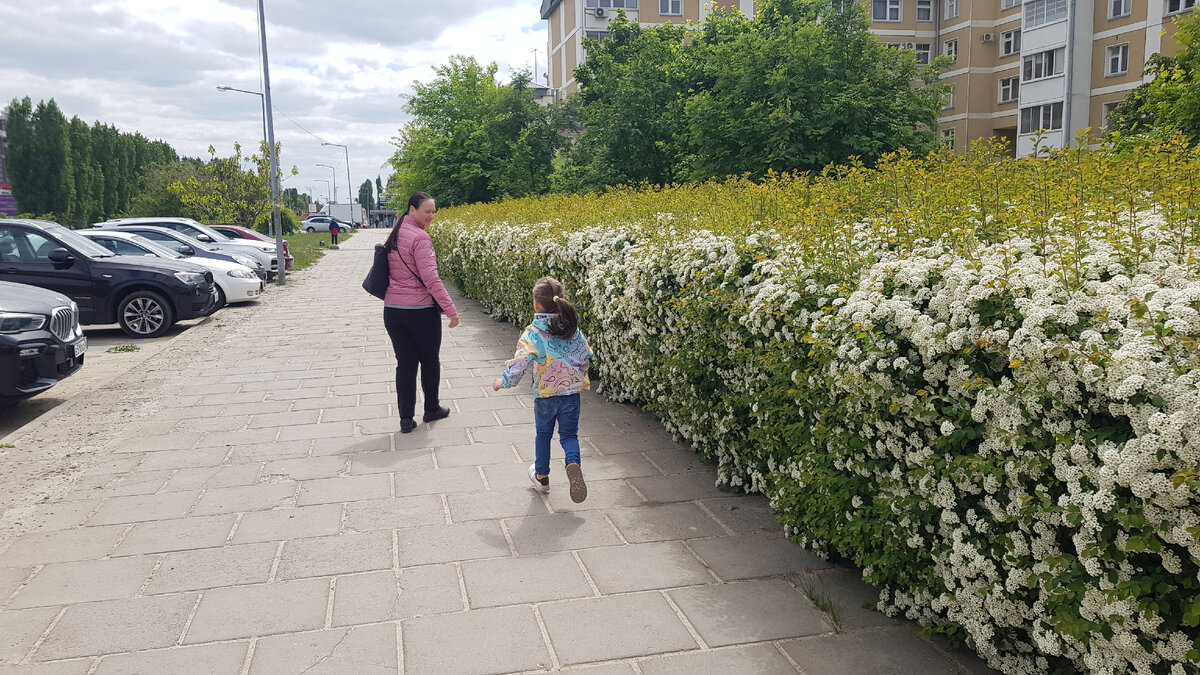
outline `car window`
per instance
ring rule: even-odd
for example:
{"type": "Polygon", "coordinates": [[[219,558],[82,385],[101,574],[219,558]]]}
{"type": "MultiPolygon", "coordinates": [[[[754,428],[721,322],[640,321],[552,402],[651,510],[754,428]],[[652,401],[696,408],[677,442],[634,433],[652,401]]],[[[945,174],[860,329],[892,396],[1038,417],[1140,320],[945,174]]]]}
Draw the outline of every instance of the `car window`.
{"type": "MultiPolygon", "coordinates": [[[[111,257],[113,254],[102,246],[67,228],[57,224],[49,224],[46,228],[57,240],[69,246],[79,253],[90,258],[105,257],[111,257]]],[[[63,244],[56,243],[55,247],[63,244]]]]}
{"type": "Polygon", "coordinates": [[[160,257],[175,259],[186,257],[176,250],[144,237],[145,236],[134,234],[130,241],[140,247],[160,257]]]}
{"type": "Polygon", "coordinates": [[[110,239],[99,242],[108,248],[119,255],[142,256],[146,255],[147,251],[125,240],[117,239],[110,239]]]}
{"type": "Polygon", "coordinates": [[[22,228],[0,227],[0,259],[4,262],[37,263],[53,264],[48,255],[51,250],[62,247],[59,243],[35,231],[27,230],[22,228]]]}
{"type": "Polygon", "coordinates": [[[201,243],[196,241],[189,241],[185,243],[165,233],[152,231],[137,231],[138,234],[152,241],[157,242],[170,249],[178,252],[182,246],[188,246],[196,250],[210,250],[201,243]]]}

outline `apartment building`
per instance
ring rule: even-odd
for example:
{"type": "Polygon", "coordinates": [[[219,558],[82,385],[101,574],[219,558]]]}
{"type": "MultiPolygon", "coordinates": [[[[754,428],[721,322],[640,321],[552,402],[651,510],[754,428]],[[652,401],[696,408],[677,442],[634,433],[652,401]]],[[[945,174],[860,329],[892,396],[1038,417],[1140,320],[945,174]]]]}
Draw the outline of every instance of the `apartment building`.
{"type": "Polygon", "coordinates": [[[948,55],[956,60],[941,80],[952,88],[939,120],[939,133],[945,142],[963,150],[974,139],[996,136],[1008,140],[1017,157],[1033,153],[1037,132],[1044,131],[1042,144],[1057,147],[1072,142],[1080,129],[1102,130],[1107,114],[1141,83],[1146,62],[1154,53],[1174,54],[1177,48],[1171,17],[1191,9],[1196,0],[936,0],[871,0],[872,30],[882,43],[915,50],[919,62],[927,64],[934,55],[948,55]]]}
{"type": "Polygon", "coordinates": [[[702,23],[714,7],[737,8],[747,15],[752,17],[754,9],[753,0],[542,0],[541,17],[548,22],[548,79],[550,88],[566,96],[578,90],[574,77],[575,68],[587,58],[582,39],[603,39],[608,33],[608,22],[623,8],[630,20],[648,26],[671,23],[702,23]]]}
{"type": "MultiPolygon", "coordinates": [[[[1058,147],[1071,142],[1081,128],[1102,129],[1108,113],[1142,82],[1145,63],[1155,53],[1175,54],[1178,49],[1172,17],[1194,9],[1197,0],[862,0],[868,3],[872,30],[882,43],[915,51],[919,63],[928,64],[937,55],[948,55],[956,61],[941,79],[951,88],[938,123],[942,140],[960,150],[977,138],[996,137],[1006,139],[1016,156],[1032,154],[1039,131],[1044,145],[1058,147]]],[[[609,20],[619,8],[643,25],[703,21],[714,5],[710,0],[543,0],[541,17],[549,23],[549,81],[551,89],[568,95],[578,89],[572,72],[587,57],[581,40],[604,38],[609,20]]],[[[749,15],[755,10],[753,0],[716,0],[715,6],[734,7],[749,15]]]]}

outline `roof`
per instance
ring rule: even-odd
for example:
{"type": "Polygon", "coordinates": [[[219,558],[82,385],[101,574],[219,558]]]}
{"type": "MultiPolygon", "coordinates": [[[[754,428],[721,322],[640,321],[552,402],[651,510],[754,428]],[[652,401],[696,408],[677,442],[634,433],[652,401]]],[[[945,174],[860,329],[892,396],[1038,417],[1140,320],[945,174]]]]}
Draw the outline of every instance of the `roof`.
{"type": "Polygon", "coordinates": [[[541,19],[548,19],[555,9],[561,4],[562,0],[542,0],[541,9],[541,19]]]}

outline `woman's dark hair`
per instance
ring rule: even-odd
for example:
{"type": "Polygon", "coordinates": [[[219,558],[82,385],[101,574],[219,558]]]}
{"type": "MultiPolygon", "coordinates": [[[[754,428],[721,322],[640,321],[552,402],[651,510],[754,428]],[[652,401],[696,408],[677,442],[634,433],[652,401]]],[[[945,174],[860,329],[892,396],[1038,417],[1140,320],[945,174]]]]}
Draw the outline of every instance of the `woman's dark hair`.
{"type": "Polygon", "coordinates": [[[566,296],[565,287],[557,280],[550,277],[543,277],[536,282],[533,289],[533,296],[536,303],[543,309],[553,308],[553,313],[557,315],[549,321],[549,330],[550,334],[557,337],[570,338],[574,336],[578,328],[578,315],[566,296]]]}
{"type": "Polygon", "coordinates": [[[394,222],[393,228],[384,244],[384,248],[393,248],[398,237],[398,233],[404,218],[414,208],[419,208],[425,201],[433,199],[430,195],[424,192],[415,192],[410,197],[406,211],[397,213],[394,222]]]}

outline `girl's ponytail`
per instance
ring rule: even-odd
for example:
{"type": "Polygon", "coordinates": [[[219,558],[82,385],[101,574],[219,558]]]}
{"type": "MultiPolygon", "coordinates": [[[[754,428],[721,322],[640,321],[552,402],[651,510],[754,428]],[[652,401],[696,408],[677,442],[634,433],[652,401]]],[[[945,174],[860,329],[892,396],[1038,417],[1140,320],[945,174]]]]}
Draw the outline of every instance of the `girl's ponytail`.
{"type": "Polygon", "coordinates": [[[578,328],[578,315],[566,296],[565,290],[561,283],[552,277],[543,277],[536,282],[533,291],[534,298],[538,305],[546,309],[553,308],[557,317],[549,321],[549,331],[551,335],[568,339],[574,336],[578,328]]]}

